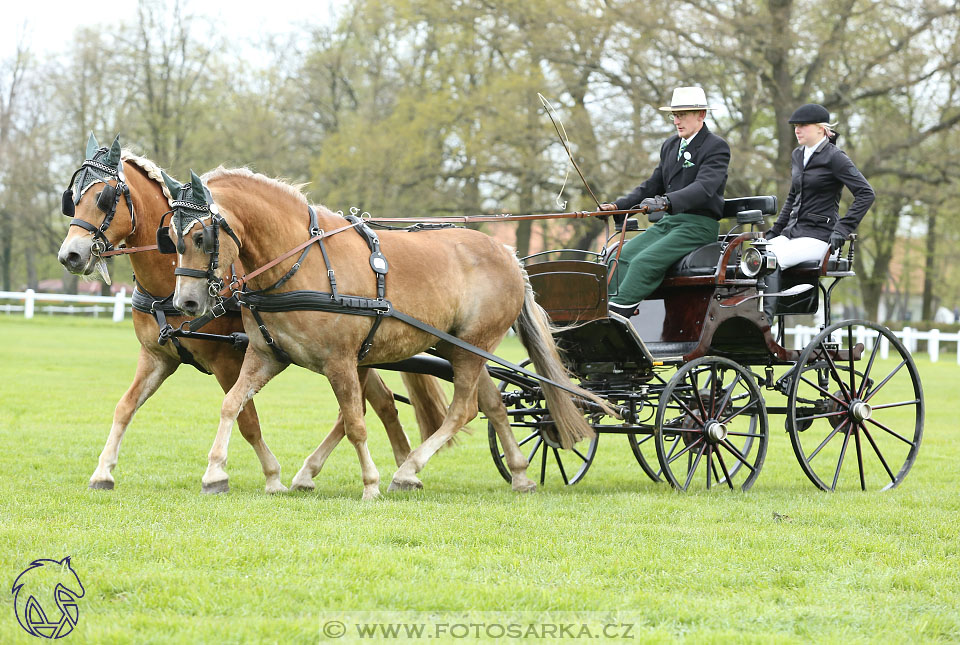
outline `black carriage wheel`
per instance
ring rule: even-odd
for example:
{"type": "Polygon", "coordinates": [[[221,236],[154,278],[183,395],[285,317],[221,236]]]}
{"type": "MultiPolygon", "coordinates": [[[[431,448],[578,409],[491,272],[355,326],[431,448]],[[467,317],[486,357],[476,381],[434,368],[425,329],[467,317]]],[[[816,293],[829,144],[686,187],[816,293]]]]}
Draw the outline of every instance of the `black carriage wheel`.
{"type": "MultiPolygon", "coordinates": [[[[558,433],[541,396],[505,381],[498,386],[507,401],[506,407],[511,427],[522,452],[529,462],[527,475],[541,486],[549,482],[570,485],[576,484],[584,477],[596,454],[598,437],[577,443],[571,450],[560,448],[558,433]]],[[[505,461],[503,449],[492,423],[488,422],[488,440],[493,460],[501,476],[508,482],[512,482],[512,475],[505,461]]],[[[520,366],[525,367],[531,362],[526,359],[520,366]]]]}
{"type": "Polygon", "coordinates": [[[795,367],[787,374],[790,384],[786,424],[796,456],[805,474],[819,489],[832,491],[842,484],[873,490],[894,488],[903,480],[914,463],[921,443],[924,420],[924,399],[918,371],[908,351],[889,329],[869,321],[851,320],[832,324],[818,334],[802,352],[795,367]]]}
{"type": "Polygon", "coordinates": [[[769,433],[764,400],[753,376],[748,370],[725,358],[706,356],[683,365],[668,383],[660,397],[654,435],[659,463],[665,478],[674,488],[686,491],[693,485],[709,489],[715,486],[732,489],[748,490],[754,483],[764,463],[769,433]]]}

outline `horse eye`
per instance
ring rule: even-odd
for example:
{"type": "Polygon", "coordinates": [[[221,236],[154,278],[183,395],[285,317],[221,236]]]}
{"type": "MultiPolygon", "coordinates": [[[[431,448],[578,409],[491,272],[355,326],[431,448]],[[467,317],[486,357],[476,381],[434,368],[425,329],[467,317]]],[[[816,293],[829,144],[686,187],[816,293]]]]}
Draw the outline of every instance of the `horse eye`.
{"type": "Polygon", "coordinates": [[[203,239],[202,232],[198,232],[193,235],[193,242],[197,248],[202,248],[203,243],[203,239]]]}

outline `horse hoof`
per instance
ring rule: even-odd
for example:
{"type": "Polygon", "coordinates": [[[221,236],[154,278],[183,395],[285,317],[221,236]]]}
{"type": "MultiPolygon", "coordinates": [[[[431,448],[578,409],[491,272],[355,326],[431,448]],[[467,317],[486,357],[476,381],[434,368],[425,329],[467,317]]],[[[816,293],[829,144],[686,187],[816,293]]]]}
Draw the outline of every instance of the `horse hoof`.
{"type": "Polygon", "coordinates": [[[315,485],[312,480],[300,481],[294,480],[291,485],[290,490],[293,491],[310,491],[315,490],[315,485]]]}
{"type": "Polygon", "coordinates": [[[372,489],[370,490],[364,490],[362,498],[365,501],[370,501],[375,500],[380,498],[381,496],[379,489],[372,489]]]}
{"type": "Polygon", "coordinates": [[[388,492],[418,490],[423,488],[423,483],[415,477],[407,479],[400,479],[394,478],[391,483],[388,489],[388,492]]]}
{"type": "Polygon", "coordinates": [[[277,485],[267,485],[265,488],[265,492],[272,495],[277,494],[285,493],[290,490],[285,486],[280,483],[275,484],[277,485]]]}
{"type": "Polygon", "coordinates": [[[91,480],[89,483],[89,488],[95,490],[113,490],[115,486],[114,481],[108,480],[91,480]]]}
{"type": "Polygon", "coordinates": [[[514,491],[520,493],[531,493],[535,491],[537,487],[536,483],[528,478],[521,480],[514,476],[512,486],[514,491]]]}
{"type": "Polygon", "coordinates": [[[208,484],[204,482],[202,485],[202,494],[219,494],[229,492],[229,480],[222,480],[208,484]]]}

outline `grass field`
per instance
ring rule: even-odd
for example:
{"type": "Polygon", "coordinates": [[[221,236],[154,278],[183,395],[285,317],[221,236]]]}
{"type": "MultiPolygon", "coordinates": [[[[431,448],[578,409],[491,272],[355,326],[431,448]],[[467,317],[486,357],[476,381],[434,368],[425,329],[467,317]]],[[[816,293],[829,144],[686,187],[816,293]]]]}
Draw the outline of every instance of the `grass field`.
{"type": "MultiPolygon", "coordinates": [[[[681,495],[644,477],[623,436],[602,436],[595,464],[581,483],[568,489],[549,485],[532,495],[516,496],[496,472],[489,455],[485,421],[474,421],[474,435],[436,456],[421,474],[426,489],[363,504],[356,455],[347,444],[337,449],[318,477],[316,492],[266,496],[256,455],[235,430],[228,465],[232,490],[224,496],[201,496],[200,480],[215,431],[222,394],[213,379],[183,366],[137,414],[123,443],[114,491],[89,491],[86,485],[107,434],[114,405],[132,377],[138,348],[130,323],[1,316],[0,326],[0,534],[0,578],[10,584],[33,559],[69,557],[86,590],[77,627],[63,642],[89,643],[318,642],[327,619],[386,616],[395,621],[445,620],[598,623],[612,617],[624,642],[960,642],[960,436],[957,395],[960,368],[951,355],[937,365],[919,357],[927,403],[924,443],[916,464],[901,488],[885,493],[818,493],[802,474],[777,416],[763,472],[749,493],[715,490],[681,495]]],[[[336,419],[336,405],[323,377],[291,367],[256,398],[266,440],[282,464],[286,484],[336,419]]],[[[395,468],[386,438],[369,414],[371,452],[380,469],[384,493],[395,468]]],[[[0,643],[35,642],[17,624],[10,592],[0,602],[0,643]]],[[[520,347],[510,340],[500,353],[518,359],[520,347]]],[[[403,423],[415,434],[413,415],[402,405],[403,423]]],[[[350,630],[339,642],[355,642],[358,633],[350,630]]]]}

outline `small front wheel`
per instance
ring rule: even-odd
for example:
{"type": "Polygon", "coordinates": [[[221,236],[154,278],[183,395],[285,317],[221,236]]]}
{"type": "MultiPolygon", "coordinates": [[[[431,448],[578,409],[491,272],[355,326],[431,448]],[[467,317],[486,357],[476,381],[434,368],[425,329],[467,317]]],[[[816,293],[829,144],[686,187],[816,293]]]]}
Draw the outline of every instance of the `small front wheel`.
{"type": "Polygon", "coordinates": [[[748,490],[756,480],[764,462],[769,434],[765,404],[754,377],[748,370],[725,358],[706,356],[683,365],[665,387],[659,402],[654,437],[662,474],[675,489],[686,491],[692,486],[710,488],[715,485],[733,489],[748,490]]]}

